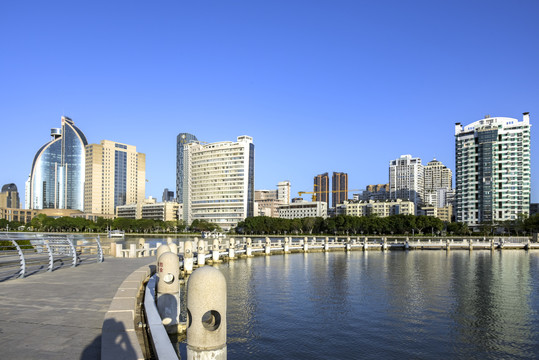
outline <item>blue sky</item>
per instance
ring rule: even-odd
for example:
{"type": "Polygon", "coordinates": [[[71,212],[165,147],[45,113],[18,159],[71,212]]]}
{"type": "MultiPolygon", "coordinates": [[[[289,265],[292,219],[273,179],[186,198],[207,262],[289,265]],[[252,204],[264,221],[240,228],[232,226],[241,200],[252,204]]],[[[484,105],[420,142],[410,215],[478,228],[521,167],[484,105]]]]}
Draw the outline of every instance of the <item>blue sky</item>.
{"type": "MultiPolygon", "coordinates": [[[[93,144],[105,139],[132,144],[147,155],[147,196],[161,197],[163,188],[175,189],[176,134],[187,131],[208,142],[235,140],[238,135],[252,135],[255,145],[255,188],[272,189],[280,180],[291,180],[293,193],[311,189],[315,174],[337,171],[348,172],[350,189],[363,189],[367,184],[388,182],[388,162],[404,153],[419,157],[426,163],[435,157],[454,170],[454,122],[470,123],[488,115],[521,118],[524,111],[530,111],[532,125],[539,114],[539,1],[319,1],[315,0],[229,1],[20,1],[5,1],[0,4],[0,118],[2,125],[0,184],[15,182],[22,194],[35,152],[49,140],[50,128],[59,127],[61,115],[70,116],[93,144]]],[[[539,202],[535,130],[532,126],[532,201],[539,202]]]]}

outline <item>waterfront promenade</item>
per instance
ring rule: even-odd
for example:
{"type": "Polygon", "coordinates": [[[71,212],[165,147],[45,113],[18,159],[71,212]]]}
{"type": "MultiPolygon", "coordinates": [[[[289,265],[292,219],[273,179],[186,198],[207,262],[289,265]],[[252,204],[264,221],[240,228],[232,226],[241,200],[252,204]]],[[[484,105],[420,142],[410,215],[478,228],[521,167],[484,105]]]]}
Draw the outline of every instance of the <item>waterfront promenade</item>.
{"type": "Polygon", "coordinates": [[[104,317],[118,288],[127,276],[140,267],[155,261],[152,257],[129,259],[106,257],[103,263],[86,264],[73,268],[62,268],[50,273],[39,273],[23,279],[11,280],[0,283],[0,302],[1,306],[0,317],[0,358],[7,359],[99,359],[101,350],[101,333],[104,317]]]}

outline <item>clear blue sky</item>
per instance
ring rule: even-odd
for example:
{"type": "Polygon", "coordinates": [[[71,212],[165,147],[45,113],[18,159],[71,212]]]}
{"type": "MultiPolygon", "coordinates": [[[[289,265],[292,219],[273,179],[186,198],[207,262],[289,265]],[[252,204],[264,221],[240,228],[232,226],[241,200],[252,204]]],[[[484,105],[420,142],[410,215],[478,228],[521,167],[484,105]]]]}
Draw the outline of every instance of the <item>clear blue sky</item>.
{"type": "Polygon", "coordinates": [[[349,188],[363,189],[367,184],[388,182],[388,162],[404,153],[423,158],[424,164],[435,157],[454,171],[454,122],[470,123],[488,115],[521,118],[524,111],[532,113],[532,201],[539,202],[537,140],[539,112],[539,1],[363,1],[315,0],[227,1],[17,1],[0,2],[0,120],[2,125],[0,185],[15,182],[22,194],[35,152],[48,141],[50,128],[59,127],[61,114],[71,117],[93,144],[106,139],[134,145],[147,156],[147,196],[161,197],[163,188],[175,189],[176,135],[186,131],[207,142],[235,140],[238,135],[250,135],[255,139],[256,189],[272,189],[281,180],[291,180],[293,192],[312,189],[313,175],[340,170],[349,174],[349,188]]]}

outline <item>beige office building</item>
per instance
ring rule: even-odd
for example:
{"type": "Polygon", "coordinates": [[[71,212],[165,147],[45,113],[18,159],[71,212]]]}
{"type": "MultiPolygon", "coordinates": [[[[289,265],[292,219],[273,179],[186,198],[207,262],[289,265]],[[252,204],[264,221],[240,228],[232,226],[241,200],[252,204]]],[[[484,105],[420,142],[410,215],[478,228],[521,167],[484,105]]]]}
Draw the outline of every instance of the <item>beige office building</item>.
{"type": "Polygon", "coordinates": [[[397,200],[385,201],[375,201],[371,200],[367,201],[356,201],[358,202],[345,201],[338,209],[338,213],[353,216],[359,216],[376,215],[380,217],[386,217],[392,215],[415,215],[415,204],[411,201],[396,199],[397,200]]]}
{"type": "Polygon", "coordinates": [[[90,144],[86,146],[85,196],[84,201],[84,209],[85,213],[109,215],[114,215],[116,207],[127,204],[142,203],[145,197],[145,154],[136,152],[136,146],[124,144],[103,139],[100,144],[90,144]]]}

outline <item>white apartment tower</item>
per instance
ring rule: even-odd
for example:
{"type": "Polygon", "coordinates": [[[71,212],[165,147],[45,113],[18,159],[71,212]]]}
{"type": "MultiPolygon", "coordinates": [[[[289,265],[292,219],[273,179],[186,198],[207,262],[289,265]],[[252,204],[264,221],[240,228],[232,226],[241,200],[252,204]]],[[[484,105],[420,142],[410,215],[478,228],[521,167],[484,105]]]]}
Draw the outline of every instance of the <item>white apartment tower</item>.
{"type": "Polygon", "coordinates": [[[423,178],[423,166],[420,158],[414,158],[410,155],[401,155],[398,159],[390,161],[389,168],[389,183],[390,199],[393,200],[399,199],[412,201],[416,206],[421,204],[422,200],[424,183],[423,178]]]}
{"type": "Polygon", "coordinates": [[[290,190],[291,186],[290,181],[286,180],[287,181],[282,181],[278,183],[277,188],[277,200],[283,204],[290,204],[290,190]]]}
{"type": "Polygon", "coordinates": [[[445,190],[446,192],[452,189],[452,171],[435,158],[424,167],[424,189],[423,187],[424,195],[423,202],[436,207],[444,207],[445,199],[442,200],[440,194],[440,190],[445,190]]]}
{"type": "Polygon", "coordinates": [[[86,146],[86,165],[84,189],[84,212],[93,214],[114,215],[117,206],[142,202],[145,197],[145,154],[136,152],[136,146],[106,140],[102,140],[100,144],[90,144],[86,146]]]}
{"type": "Polygon", "coordinates": [[[512,118],[487,116],[483,119],[466,126],[456,123],[455,128],[456,170],[456,213],[457,221],[465,223],[472,227],[485,223],[495,224],[504,221],[517,219],[518,214],[529,216],[530,184],[530,126],[529,113],[525,112],[522,121],[512,118]]]}
{"type": "Polygon", "coordinates": [[[247,217],[253,216],[254,198],[254,146],[251,136],[239,136],[236,142],[220,142],[202,145],[198,142],[192,142],[184,145],[183,192],[183,218],[189,226],[196,219],[205,220],[218,225],[224,230],[230,230],[247,217]]]}

